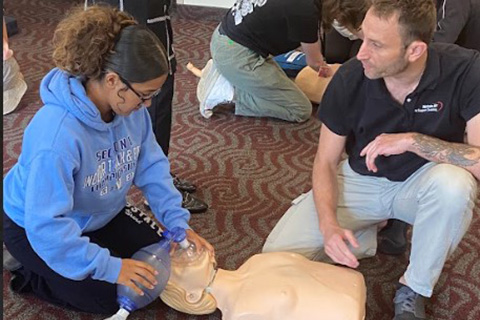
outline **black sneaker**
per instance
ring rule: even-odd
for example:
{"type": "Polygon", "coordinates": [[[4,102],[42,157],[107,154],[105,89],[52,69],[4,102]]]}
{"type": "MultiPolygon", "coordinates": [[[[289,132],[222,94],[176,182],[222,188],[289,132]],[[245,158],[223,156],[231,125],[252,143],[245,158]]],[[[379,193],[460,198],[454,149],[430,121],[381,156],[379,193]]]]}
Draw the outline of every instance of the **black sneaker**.
{"type": "Polygon", "coordinates": [[[426,319],[425,308],[425,298],[411,289],[410,287],[400,284],[399,283],[393,302],[394,302],[395,314],[393,320],[417,320],[426,319]]]}
{"type": "Polygon", "coordinates": [[[377,251],[384,254],[391,255],[399,255],[405,253],[408,243],[407,236],[408,224],[402,221],[394,219],[391,219],[383,229],[379,231],[378,236],[378,244],[377,251]]]}
{"type": "Polygon", "coordinates": [[[12,271],[12,276],[9,283],[9,286],[12,291],[16,293],[27,293],[32,291],[30,284],[21,273],[17,271],[12,271]]]}
{"type": "Polygon", "coordinates": [[[192,183],[186,180],[182,179],[181,179],[176,175],[172,173],[171,172],[171,177],[172,175],[174,185],[178,190],[187,192],[192,193],[196,191],[196,186],[192,183]]]}
{"type": "Polygon", "coordinates": [[[208,210],[208,205],[203,201],[191,195],[189,192],[183,191],[182,194],[183,199],[182,202],[182,207],[190,211],[190,213],[194,214],[195,213],[202,213],[208,210]]]}

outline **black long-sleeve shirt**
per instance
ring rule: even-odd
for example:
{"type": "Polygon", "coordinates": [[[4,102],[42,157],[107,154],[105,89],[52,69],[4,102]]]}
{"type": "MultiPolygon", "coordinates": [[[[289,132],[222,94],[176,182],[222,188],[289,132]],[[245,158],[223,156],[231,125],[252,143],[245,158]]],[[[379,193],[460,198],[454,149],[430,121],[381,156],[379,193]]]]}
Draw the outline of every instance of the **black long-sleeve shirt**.
{"type": "Polygon", "coordinates": [[[466,48],[475,49],[480,52],[480,0],[437,0],[437,29],[432,40],[439,42],[454,43],[466,48]]]}

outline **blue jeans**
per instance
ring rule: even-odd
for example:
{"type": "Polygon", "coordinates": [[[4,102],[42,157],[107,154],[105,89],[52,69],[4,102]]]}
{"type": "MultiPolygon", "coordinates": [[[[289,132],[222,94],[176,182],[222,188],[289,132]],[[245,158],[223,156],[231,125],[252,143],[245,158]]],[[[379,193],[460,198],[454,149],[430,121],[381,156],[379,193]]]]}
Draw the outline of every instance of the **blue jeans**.
{"type": "MultiPolygon", "coordinates": [[[[359,243],[359,248],[349,247],[358,259],[375,255],[377,246],[377,224],[388,219],[398,219],[413,225],[413,231],[410,261],[404,276],[407,283],[414,291],[429,298],[447,259],[455,249],[468,229],[471,221],[477,189],[476,179],[467,171],[454,165],[429,163],[419,169],[404,182],[396,182],[383,178],[361,175],[353,171],[346,160],[339,167],[337,174],[339,192],[338,196],[337,217],[340,226],[353,231],[359,243]]],[[[292,206],[279,221],[268,237],[262,252],[289,251],[300,253],[311,259],[329,261],[323,249],[323,237],[319,229],[318,215],[316,211],[312,191],[294,199],[292,206]]]]}

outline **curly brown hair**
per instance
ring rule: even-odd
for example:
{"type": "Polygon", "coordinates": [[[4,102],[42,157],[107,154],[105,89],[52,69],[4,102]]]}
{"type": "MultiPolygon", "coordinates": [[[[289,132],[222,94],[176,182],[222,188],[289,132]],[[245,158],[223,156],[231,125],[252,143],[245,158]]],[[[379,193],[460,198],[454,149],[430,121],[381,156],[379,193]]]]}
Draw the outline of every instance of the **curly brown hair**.
{"type": "Polygon", "coordinates": [[[104,6],[92,6],[85,9],[83,7],[74,7],[58,25],[55,31],[53,39],[53,61],[57,67],[73,75],[96,79],[101,77],[107,55],[112,52],[121,31],[124,27],[137,24],[137,22],[128,14],[117,9],[104,6]]]}
{"type": "Polygon", "coordinates": [[[362,23],[366,13],[370,5],[370,0],[322,0],[322,25],[325,31],[330,30],[334,19],[338,21],[342,25],[353,31],[359,29],[362,23]]]}
{"type": "Polygon", "coordinates": [[[396,14],[398,15],[398,21],[400,28],[401,35],[405,45],[407,45],[416,40],[420,40],[428,44],[430,43],[436,28],[436,7],[433,0],[372,0],[372,9],[375,15],[380,18],[387,19],[396,14]]]}

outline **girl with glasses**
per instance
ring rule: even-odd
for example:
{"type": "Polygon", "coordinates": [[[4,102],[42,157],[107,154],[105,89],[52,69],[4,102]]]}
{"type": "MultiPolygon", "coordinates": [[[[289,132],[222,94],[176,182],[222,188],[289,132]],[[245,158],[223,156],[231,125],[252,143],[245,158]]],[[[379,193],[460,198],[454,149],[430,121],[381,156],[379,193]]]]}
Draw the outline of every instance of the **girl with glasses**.
{"type": "Polygon", "coordinates": [[[93,6],[73,10],[57,27],[53,38],[55,68],[46,75],[41,84],[40,93],[44,104],[26,128],[19,162],[9,171],[4,180],[4,242],[11,255],[17,262],[12,269],[11,289],[18,292],[32,292],[43,299],[64,307],[89,312],[111,314],[119,308],[116,302],[116,283],[124,284],[141,293],[137,283],[151,288],[155,283],[155,270],[148,264],[130,259],[131,255],[140,248],[158,241],[162,234],[152,218],[126,202],[126,196],[132,184],[138,187],[148,199],[156,219],[167,228],[182,227],[187,229],[187,237],[200,248],[204,248],[213,253],[213,246],[189,228],[189,212],[181,207],[182,197],[173,184],[168,161],[155,139],[150,118],[146,109],[150,106],[152,97],[158,94],[168,75],[168,64],[165,50],[157,38],[150,30],[137,24],[130,15],[109,7],[93,6]]]}

